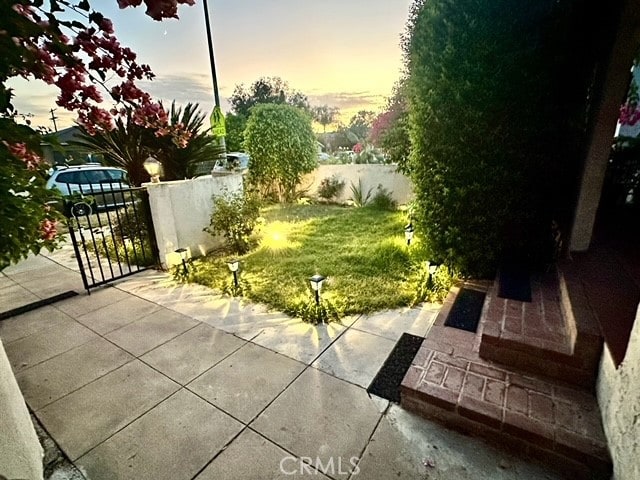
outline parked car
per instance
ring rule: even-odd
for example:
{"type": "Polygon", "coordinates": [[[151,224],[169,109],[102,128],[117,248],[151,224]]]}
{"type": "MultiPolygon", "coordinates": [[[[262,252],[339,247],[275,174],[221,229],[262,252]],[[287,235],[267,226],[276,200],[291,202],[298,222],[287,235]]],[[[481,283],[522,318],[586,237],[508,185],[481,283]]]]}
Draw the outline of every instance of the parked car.
{"type": "Polygon", "coordinates": [[[249,166],[250,159],[249,155],[243,152],[230,152],[226,154],[226,163],[223,159],[218,160],[214,166],[213,171],[217,172],[230,171],[236,171],[243,172],[247,170],[249,166]]]}
{"type": "Polygon", "coordinates": [[[92,208],[104,209],[113,208],[125,205],[133,199],[126,197],[122,190],[130,187],[127,173],[123,168],[107,167],[97,164],[86,164],[74,166],[59,166],[53,170],[46,184],[47,188],[57,190],[65,197],[77,197],[91,199],[92,208]]]}

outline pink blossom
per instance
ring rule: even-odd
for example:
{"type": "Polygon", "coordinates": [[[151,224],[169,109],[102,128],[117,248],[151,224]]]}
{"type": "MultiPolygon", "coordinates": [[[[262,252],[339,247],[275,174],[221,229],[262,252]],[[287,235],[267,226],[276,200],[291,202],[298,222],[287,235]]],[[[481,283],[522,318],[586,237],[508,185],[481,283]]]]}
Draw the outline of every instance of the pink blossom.
{"type": "Polygon", "coordinates": [[[358,154],[362,152],[364,148],[362,144],[360,143],[356,143],[358,144],[354,145],[353,150],[356,154],[358,154]]]}
{"type": "Polygon", "coordinates": [[[2,143],[6,146],[11,154],[15,157],[24,162],[29,170],[36,170],[43,159],[28,149],[25,143],[20,142],[16,143],[10,143],[3,141],[2,143]]]}
{"type": "Polygon", "coordinates": [[[40,229],[42,239],[48,241],[54,240],[57,235],[57,228],[58,222],[46,219],[41,222],[40,229]]]}

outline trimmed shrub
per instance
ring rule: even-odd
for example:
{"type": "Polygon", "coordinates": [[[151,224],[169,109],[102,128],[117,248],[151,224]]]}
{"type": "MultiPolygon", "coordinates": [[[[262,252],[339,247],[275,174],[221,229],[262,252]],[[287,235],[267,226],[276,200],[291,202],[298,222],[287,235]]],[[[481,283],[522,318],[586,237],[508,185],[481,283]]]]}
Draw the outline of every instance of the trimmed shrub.
{"type": "Polygon", "coordinates": [[[299,108],[284,104],[261,104],[253,107],[244,133],[246,150],[251,158],[249,168],[249,181],[260,193],[265,198],[272,198],[281,201],[295,200],[296,190],[304,174],[309,173],[317,166],[317,149],[310,116],[299,108]]]}

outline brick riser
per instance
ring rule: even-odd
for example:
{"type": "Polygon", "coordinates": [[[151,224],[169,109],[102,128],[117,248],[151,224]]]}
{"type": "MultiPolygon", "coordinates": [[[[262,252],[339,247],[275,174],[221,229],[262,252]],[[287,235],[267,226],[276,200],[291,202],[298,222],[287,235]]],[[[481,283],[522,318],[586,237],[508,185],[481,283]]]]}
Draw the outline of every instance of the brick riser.
{"type": "Polygon", "coordinates": [[[573,443],[576,439],[569,434],[565,437],[560,436],[557,440],[539,435],[536,431],[539,427],[533,422],[534,426],[519,422],[516,418],[507,419],[505,423],[490,419],[473,408],[459,406],[455,407],[443,405],[432,398],[422,397],[413,390],[403,388],[401,404],[404,408],[426,418],[443,424],[462,433],[483,438],[493,445],[500,445],[505,450],[513,454],[530,458],[561,472],[569,478],[597,480],[610,480],[612,473],[612,465],[607,453],[603,451],[601,445],[580,439],[578,443],[573,443]],[[491,425],[487,425],[487,419],[491,425]]]}
{"type": "Polygon", "coordinates": [[[401,405],[424,416],[441,422],[450,427],[487,438],[491,443],[499,442],[507,448],[539,460],[577,478],[610,478],[612,466],[596,400],[592,394],[550,378],[524,373],[518,369],[491,361],[480,357],[482,335],[443,326],[444,322],[459,290],[455,287],[450,293],[403,381],[401,388],[401,405]]]}
{"type": "Polygon", "coordinates": [[[497,280],[488,292],[481,322],[482,336],[479,352],[481,357],[530,373],[547,377],[590,390],[594,389],[602,346],[602,338],[594,329],[595,319],[591,319],[592,314],[582,303],[577,310],[572,304],[580,295],[577,285],[566,281],[561,273],[555,272],[532,279],[532,302],[521,302],[499,298],[497,280]]]}

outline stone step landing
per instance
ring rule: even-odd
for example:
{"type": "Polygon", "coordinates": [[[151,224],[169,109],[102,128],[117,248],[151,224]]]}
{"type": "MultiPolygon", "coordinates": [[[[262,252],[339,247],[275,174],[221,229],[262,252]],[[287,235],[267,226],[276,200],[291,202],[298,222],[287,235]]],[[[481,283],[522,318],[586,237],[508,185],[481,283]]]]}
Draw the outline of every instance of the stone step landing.
{"type": "Polygon", "coordinates": [[[532,276],[532,302],[523,302],[498,298],[498,281],[494,282],[488,292],[482,319],[482,338],[479,352],[481,357],[536,375],[547,377],[590,390],[594,389],[598,365],[603,345],[596,318],[588,307],[580,283],[568,280],[562,272],[553,272],[532,276]]]}
{"type": "Polygon", "coordinates": [[[611,462],[595,397],[584,389],[569,387],[563,382],[526,373],[480,357],[482,335],[443,326],[458,289],[452,289],[434,325],[425,339],[401,385],[401,405],[428,418],[440,421],[450,427],[500,443],[510,450],[539,460],[578,478],[609,478],[612,470],[611,462]]]}

